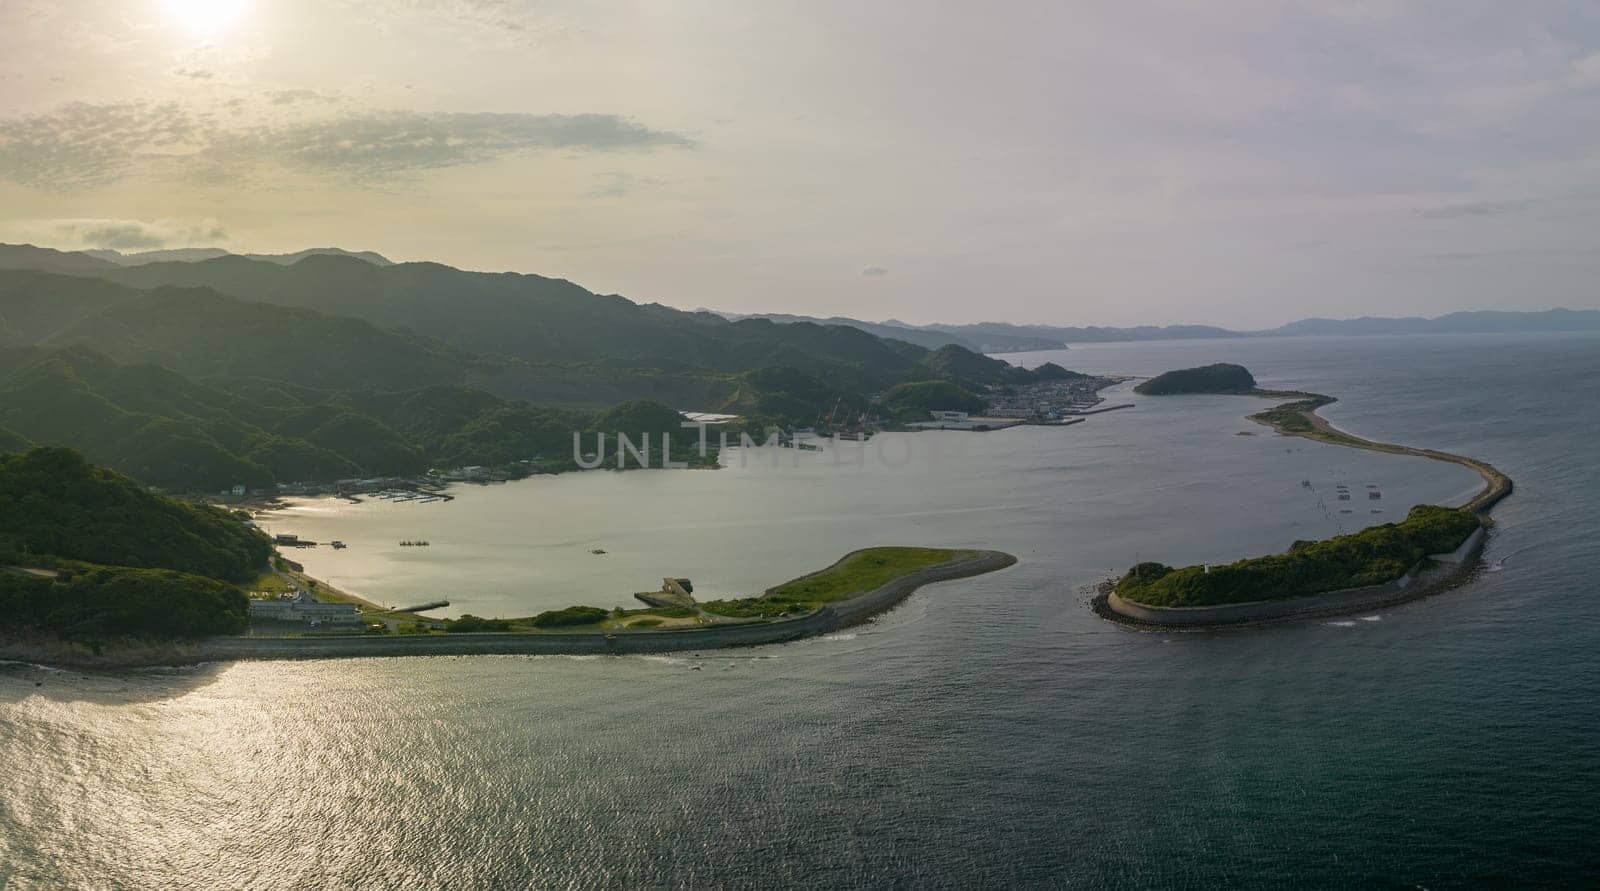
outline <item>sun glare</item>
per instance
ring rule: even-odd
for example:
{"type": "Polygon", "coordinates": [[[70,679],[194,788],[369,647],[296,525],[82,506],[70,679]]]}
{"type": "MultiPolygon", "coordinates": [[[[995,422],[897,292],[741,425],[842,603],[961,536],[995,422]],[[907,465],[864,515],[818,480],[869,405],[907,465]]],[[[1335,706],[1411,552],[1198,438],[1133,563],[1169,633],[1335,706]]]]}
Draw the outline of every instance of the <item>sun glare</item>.
{"type": "Polygon", "coordinates": [[[211,36],[221,32],[238,19],[249,8],[250,0],[162,0],[170,16],[185,28],[196,35],[211,36]]]}

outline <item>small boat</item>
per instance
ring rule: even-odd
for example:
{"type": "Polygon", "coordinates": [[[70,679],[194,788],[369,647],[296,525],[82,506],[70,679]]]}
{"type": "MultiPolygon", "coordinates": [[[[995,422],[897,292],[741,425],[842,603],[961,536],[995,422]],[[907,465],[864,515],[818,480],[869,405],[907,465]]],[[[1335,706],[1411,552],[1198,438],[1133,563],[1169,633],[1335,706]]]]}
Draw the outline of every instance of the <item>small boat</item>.
{"type": "Polygon", "coordinates": [[[590,554],[595,555],[603,555],[607,553],[605,549],[599,548],[594,548],[589,551],[590,554]]]}
{"type": "Polygon", "coordinates": [[[330,542],[331,547],[336,550],[343,549],[347,547],[345,543],[340,540],[335,540],[330,542]]]}

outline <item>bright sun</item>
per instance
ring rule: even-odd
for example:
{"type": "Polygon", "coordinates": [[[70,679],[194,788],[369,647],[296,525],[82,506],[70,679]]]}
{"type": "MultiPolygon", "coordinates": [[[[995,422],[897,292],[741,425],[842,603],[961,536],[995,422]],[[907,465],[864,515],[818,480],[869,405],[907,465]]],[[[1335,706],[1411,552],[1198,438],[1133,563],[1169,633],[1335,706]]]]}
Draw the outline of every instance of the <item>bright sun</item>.
{"type": "Polygon", "coordinates": [[[198,35],[209,36],[219,33],[239,18],[249,8],[250,0],[162,0],[168,13],[188,30],[198,35]]]}

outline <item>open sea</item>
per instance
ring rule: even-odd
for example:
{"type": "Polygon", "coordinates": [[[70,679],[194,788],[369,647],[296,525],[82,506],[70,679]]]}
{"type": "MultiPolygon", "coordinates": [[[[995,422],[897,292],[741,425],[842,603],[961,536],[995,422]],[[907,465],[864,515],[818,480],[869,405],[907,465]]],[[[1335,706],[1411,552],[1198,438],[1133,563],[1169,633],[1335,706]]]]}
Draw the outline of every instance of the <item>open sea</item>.
{"type": "Polygon", "coordinates": [[[1425,600],[1368,614],[1224,633],[1136,633],[1096,618],[1085,589],[1141,560],[1223,562],[1398,518],[1414,503],[1461,503],[1480,486],[1475,474],[1452,465],[1280,438],[1243,417],[1272,403],[1241,397],[1140,397],[1118,387],[1106,404],[1134,403],[1071,427],[888,435],[815,453],[760,449],[729,452],[720,471],[594,472],[456,489],[449,504],[298,502],[264,520],[268,528],[350,546],[301,552],[309,572],[382,603],[450,599],[445,615],[524,615],[576,603],[621,606],[668,575],[692,577],[700,597],[748,594],[873,544],[969,546],[1009,550],[1022,562],[1000,573],[928,587],[870,625],[796,644],[665,657],[445,657],[233,664],[95,675],[0,663],[0,888],[1039,887],[1588,887],[1600,880],[1600,505],[1600,335],[1236,339],[1097,345],[1006,358],[1138,376],[1222,360],[1248,365],[1263,386],[1338,395],[1323,415],[1354,434],[1484,458],[1515,478],[1474,582],[1425,600]]]}

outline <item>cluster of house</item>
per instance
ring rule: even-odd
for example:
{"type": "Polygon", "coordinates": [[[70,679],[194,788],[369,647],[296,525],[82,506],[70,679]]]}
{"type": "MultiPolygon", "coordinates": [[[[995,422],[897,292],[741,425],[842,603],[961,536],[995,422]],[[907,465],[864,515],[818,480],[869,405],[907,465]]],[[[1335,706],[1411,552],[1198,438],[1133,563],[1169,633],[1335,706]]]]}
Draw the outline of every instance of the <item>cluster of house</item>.
{"type": "Polygon", "coordinates": [[[362,625],[362,618],[356,605],[348,603],[331,603],[316,601],[309,591],[303,589],[288,597],[269,599],[251,599],[249,606],[249,614],[252,619],[299,623],[317,627],[328,626],[350,627],[362,625]]]}
{"type": "Polygon", "coordinates": [[[938,410],[930,412],[932,420],[907,424],[912,428],[948,430],[991,431],[1019,425],[1023,422],[1019,419],[971,416],[966,412],[950,410],[938,410]]]}

